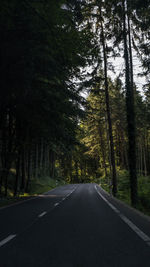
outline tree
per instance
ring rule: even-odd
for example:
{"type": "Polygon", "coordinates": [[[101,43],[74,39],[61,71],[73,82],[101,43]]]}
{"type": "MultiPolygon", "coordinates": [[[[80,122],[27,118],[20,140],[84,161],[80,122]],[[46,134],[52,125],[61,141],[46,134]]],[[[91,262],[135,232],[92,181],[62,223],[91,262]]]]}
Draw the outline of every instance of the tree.
{"type": "MultiPolygon", "coordinates": [[[[83,99],[73,80],[80,75],[80,68],[86,64],[86,56],[87,46],[92,46],[88,38],[84,39],[83,31],[78,29],[80,21],[78,18],[81,12],[78,4],[71,1],[60,1],[59,3],[55,1],[48,1],[38,2],[25,0],[18,2],[14,0],[13,2],[6,1],[2,3],[1,16],[1,64],[1,95],[0,105],[1,117],[0,115],[1,125],[1,179],[0,186],[5,185],[5,194],[6,196],[9,183],[8,178],[11,167],[16,168],[16,178],[14,182],[14,194],[16,195],[18,190],[29,190],[30,186],[30,182],[36,170],[36,175],[41,175],[45,173],[45,167],[49,158],[47,147],[49,147],[50,155],[55,155],[57,151],[69,150],[75,143],[75,130],[78,123],[78,119],[83,113],[81,107],[83,103],[83,99]],[[21,169],[21,182],[20,179],[19,169],[21,169]]],[[[53,169],[54,171],[55,160],[52,160],[53,169]]]]}
{"type": "MultiPolygon", "coordinates": [[[[137,183],[136,164],[136,140],[135,121],[134,100],[133,78],[132,62],[131,59],[132,57],[130,43],[130,32],[128,28],[127,30],[127,20],[126,15],[127,17],[127,11],[126,6],[127,8],[127,2],[123,0],[123,29],[124,49],[125,69],[125,73],[126,93],[127,118],[128,128],[129,152],[128,154],[129,160],[130,179],[131,191],[131,201],[133,206],[136,206],[137,202],[137,183]],[[129,45],[127,37],[129,33],[129,45]]],[[[129,25],[129,19],[128,21],[128,27],[129,25]]]]}

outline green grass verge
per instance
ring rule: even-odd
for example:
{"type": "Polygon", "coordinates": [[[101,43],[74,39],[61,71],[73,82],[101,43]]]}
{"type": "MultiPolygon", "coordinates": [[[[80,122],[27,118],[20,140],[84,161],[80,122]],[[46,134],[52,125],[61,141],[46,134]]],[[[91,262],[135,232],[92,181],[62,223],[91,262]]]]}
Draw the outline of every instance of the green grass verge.
{"type": "Polygon", "coordinates": [[[56,180],[49,177],[43,177],[39,179],[33,179],[35,180],[31,181],[30,194],[31,195],[36,195],[41,194],[50,190],[58,186],[65,185],[65,181],[60,179],[56,179],[56,180]]]}
{"type": "Polygon", "coordinates": [[[30,188],[30,192],[26,193],[19,193],[17,197],[13,197],[13,193],[11,189],[8,190],[8,196],[6,197],[1,197],[0,200],[0,207],[6,206],[32,197],[46,192],[49,191],[54,188],[58,186],[64,185],[66,181],[58,179],[55,180],[49,177],[42,177],[40,178],[31,180],[30,188]]]}
{"type": "MultiPolygon", "coordinates": [[[[138,176],[138,203],[136,209],[143,212],[145,214],[150,216],[150,178],[148,175],[147,177],[143,176],[138,176]]],[[[118,170],[117,175],[118,192],[116,197],[120,200],[131,206],[130,195],[130,190],[129,175],[128,171],[124,170],[118,170]]],[[[110,178],[103,177],[99,179],[98,184],[100,184],[104,190],[110,193],[110,187],[108,181],[110,178]]]]}

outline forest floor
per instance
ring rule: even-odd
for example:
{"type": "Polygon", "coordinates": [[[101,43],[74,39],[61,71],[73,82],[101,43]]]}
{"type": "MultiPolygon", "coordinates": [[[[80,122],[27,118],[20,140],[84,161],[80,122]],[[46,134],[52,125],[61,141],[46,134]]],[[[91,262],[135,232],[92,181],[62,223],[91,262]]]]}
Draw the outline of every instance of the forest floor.
{"type": "MultiPolygon", "coordinates": [[[[138,176],[138,204],[136,208],[136,209],[142,212],[146,215],[149,215],[150,217],[150,177],[148,176],[138,176]]],[[[123,171],[119,171],[117,176],[118,182],[118,192],[116,198],[122,201],[131,206],[130,197],[130,192],[129,175],[127,171],[121,170],[123,171]]],[[[103,179],[102,177],[99,184],[103,187],[102,188],[105,190],[109,193],[110,193],[110,187],[108,183],[108,177],[106,180],[105,176],[103,179]]]]}
{"type": "Polygon", "coordinates": [[[65,181],[61,180],[55,180],[47,176],[46,177],[42,177],[42,178],[31,181],[30,190],[30,192],[29,193],[25,193],[21,192],[15,197],[13,196],[13,192],[10,187],[10,189],[8,189],[8,196],[6,197],[2,196],[1,198],[0,196],[0,207],[4,207],[5,206],[10,205],[17,202],[23,201],[36,196],[40,194],[42,194],[49,191],[54,188],[58,186],[64,185],[65,183],[65,181]]]}

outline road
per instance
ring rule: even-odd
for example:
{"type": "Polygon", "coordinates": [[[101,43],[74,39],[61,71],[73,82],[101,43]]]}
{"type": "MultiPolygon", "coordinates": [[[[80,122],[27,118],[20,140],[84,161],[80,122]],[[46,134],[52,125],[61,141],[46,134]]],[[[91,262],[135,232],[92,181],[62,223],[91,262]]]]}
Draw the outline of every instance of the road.
{"type": "Polygon", "coordinates": [[[77,184],[59,187],[47,193],[27,201],[5,208],[0,209],[0,267],[150,267],[150,219],[139,214],[108,195],[97,184],[77,184]]]}

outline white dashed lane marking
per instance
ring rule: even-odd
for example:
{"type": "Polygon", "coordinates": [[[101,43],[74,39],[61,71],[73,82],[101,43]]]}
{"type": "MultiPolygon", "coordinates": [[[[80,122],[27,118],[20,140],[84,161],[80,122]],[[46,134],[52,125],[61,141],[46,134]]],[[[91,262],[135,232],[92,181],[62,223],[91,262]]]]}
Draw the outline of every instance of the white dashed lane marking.
{"type": "Polygon", "coordinates": [[[15,235],[17,234],[12,234],[14,235],[10,235],[6,238],[1,241],[0,242],[0,247],[1,247],[10,241],[17,236],[15,235]]]}
{"type": "Polygon", "coordinates": [[[43,217],[46,213],[47,215],[47,212],[45,211],[38,215],[39,218],[43,217]]]}
{"type": "MultiPolygon", "coordinates": [[[[12,240],[13,239],[17,236],[16,234],[12,234],[10,235],[1,241],[0,242],[0,247],[1,247],[12,240]]],[[[38,215],[38,218],[40,218],[47,214],[46,210],[45,212],[44,210],[42,213],[38,215]]],[[[70,193],[65,197],[61,200],[63,201],[68,197],[70,196],[68,195],[71,195],[75,189],[72,191],[70,192],[72,193],[70,193]]],[[[61,203],[55,203],[54,205],[55,207],[59,205],[61,203]]],[[[22,202],[18,204],[21,204],[23,202],[31,200],[30,198],[29,200],[22,201],[22,202]]],[[[36,198],[38,198],[37,196],[36,198]]],[[[51,191],[52,193],[52,190],[51,191]]]]}

